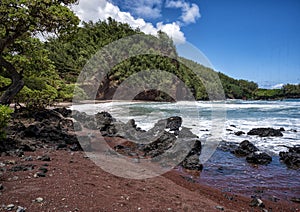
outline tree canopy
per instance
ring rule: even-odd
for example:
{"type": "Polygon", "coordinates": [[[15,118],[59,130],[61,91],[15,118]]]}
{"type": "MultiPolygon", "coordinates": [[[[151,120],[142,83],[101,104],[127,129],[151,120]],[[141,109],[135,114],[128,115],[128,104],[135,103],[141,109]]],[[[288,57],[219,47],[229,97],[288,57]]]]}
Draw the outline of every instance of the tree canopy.
{"type": "MultiPolygon", "coordinates": [[[[253,82],[249,82],[245,80],[236,80],[223,74],[214,72],[214,70],[205,67],[190,60],[178,57],[176,49],[171,39],[165,33],[160,31],[156,38],[148,34],[149,40],[145,43],[132,43],[130,46],[122,47],[128,51],[138,51],[144,48],[149,48],[149,44],[155,39],[159,45],[150,45],[152,49],[153,54],[136,56],[123,61],[115,66],[110,72],[106,82],[103,82],[99,90],[98,98],[105,99],[109,99],[120,84],[126,79],[133,74],[143,70],[163,70],[171,73],[175,75],[184,82],[186,86],[190,89],[196,99],[201,100],[209,100],[206,88],[201,80],[196,76],[195,71],[206,77],[203,79],[211,82],[210,88],[217,87],[216,80],[212,77],[219,75],[225,91],[226,97],[231,98],[251,98],[254,92],[257,88],[257,84],[253,82]],[[171,58],[159,56],[156,52],[165,52],[171,58]],[[194,70],[191,70],[181,63],[182,61],[194,70]]],[[[119,23],[112,19],[105,21],[99,21],[95,23],[90,22],[83,24],[74,35],[72,40],[66,42],[62,39],[51,39],[46,45],[50,52],[50,57],[59,71],[59,75],[66,80],[74,83],[76,80],[85,63],[100,49],[106,45],[121,38],[136,34],[141,34],[140,30],[134,30],[127,24],[119,23]]],[[[116,48],[111,51],[113,55],[117,55],[121,49],[116,48]]],[[[180,82],[175,82],[173,88],[174,90],[178,84],[180,82]]],[[[158,96],[157,99],[163,99],[164,97],[158,96]]],[[[153,79],[147,79],[149,82],[153,79]]],[[[165,96],[162,92],[161,95],[165,96]]]]}
{"type": "MultiPolygon", "coordinates": [[[[158,82],[159,86],[178,95],[185,95],[186,91],[182,87],[188,88],[196,100],[209,100],[208,90],[217,93],[222,93],[217,81],[221,81],[226,98],[245,99],[254,99],[295,98],[300,96],[299,85],[285,85],[282,89],[274,90],[259,89],[257,83],[234,79],[222,73],[218,73],[195,62],[178,56],[172,40],[166,33],[159,31],[157,36],[146,35],[138,29],[132,29],[128,24],[120,23],[110,18],[104,21],[92,22],[84,22],[78,27],[79,20],[69,8],[68,6],[77,2],[73,0],[15,0],[11,1],[5,0],[0,2],[0,86],[0,104],[8,104],[12,101],[23,102],[28,106],[37,107],[43,107],[49,103],[56,101],[72,100],[74,88],[84,97],[89,97],[83,90],[88,84],[81,87],[75,86],[77,78],[87,62],[98,50],[119,39],[134,35],[143,35],[145,38],[144,42],[132,42],[123,46],[118,46],[110,49],[111,55],[102,55],[113,58],[122,52],[128,54],[141,51],[146,48],[151,47],[148,53],[128,58],[115,65],[100,84],[96,98],[101,99],[111,99],[118,87],[131,76],[145,70],[146,75],[140,80],[150,83],[158,82]],[[175,79],[164,73],[157,76],[150,75],[153,70],[162,70],[178,77],[175,79]],[[38,38],[42,33],[51,33],[49,38],[45,42],[41,42],[38,38]],[[171,57],[161,56],[160,51],[171,57]],[[203,79],[198,79],[199,72],[203,79]]],[[[145,90],[134,98],[138,99],[166,101],[173,100],[163,91],[145,90]]],[[[139,79],[132,85],[131,89],[135,89],[134,84],[139,85],[139,79]]]]}
{"type": "Polygon", "coordinates": [[[0,104],[9,104],[26,84],[26,81],[31,81],[26,76],[33,75],[37,77],[42,75],[46,76],[48,72],[53,72],[53,67],[52,62],[48,58],[48,54],[46,50],[41,47],[42,43],[35,37],[43,33],[51,33],[62,37],[70,33],[73,33],[77,28],[79,20],[69,8],[68,6],[77,2],[76,0],[1,0],[0,5],[0,70],[1,76],[10,79],[9,83],[0,88],[0,91],[4,91],[0,99],[0,104]]]}

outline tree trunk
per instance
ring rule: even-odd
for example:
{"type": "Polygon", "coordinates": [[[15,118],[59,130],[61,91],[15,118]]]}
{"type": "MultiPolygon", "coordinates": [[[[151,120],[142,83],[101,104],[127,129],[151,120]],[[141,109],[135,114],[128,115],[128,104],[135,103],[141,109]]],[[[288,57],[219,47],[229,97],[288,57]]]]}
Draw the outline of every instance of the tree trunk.
{"type": "Polygon", "coordinates": [[[11,63],[7,61],[2,57],[0,57],[0,64],[4,73],[4,76],[11,79],[12,81],[13,82],[9,85],[0,98],[0,104],[7,105],[9,105],[12,101],[13,99],[19,92],[24,86],[24,82],[22,78],[22,74],[18,73],[15,68],[11,63]]]}

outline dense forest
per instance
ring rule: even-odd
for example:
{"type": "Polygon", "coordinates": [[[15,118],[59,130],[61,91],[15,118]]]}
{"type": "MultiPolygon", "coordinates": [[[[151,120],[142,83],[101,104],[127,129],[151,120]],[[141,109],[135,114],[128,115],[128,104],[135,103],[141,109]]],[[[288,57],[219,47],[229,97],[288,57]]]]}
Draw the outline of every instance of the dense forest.
{"type": "Polygon", "coordinates": [[[234,99],[267,99],[300,98],[300,85],[286,85],[281,89],[268,90],[264,89],[259,89],[256,83],[245,80],[237,80],[187,59],[178,56],[173,40],[164,33],[160,31],[157,36],[146,35],[139,30],[131,28],[128,24],[120,23],[110,18],[104,21],[83,23],[79,26],[79,20],[67,6],[77,1],[73,0],[64,1],[64,5],[58,0],[50,4],[46,1],[35,3],[24,1],[21,6],[18,1],[4,1],[0,4],[1,21],[0,26],[0,84],[1,104],[8,104],[13,102],[22,103],[29,107],[43,107],[61,101],[71,101],[73,98],[74,88],[81,99],[87,98],[112,99],[115,92],[122,83],[135,74],[144,71],[145,75],[132,81],[126,88],[134,90],[136,86],[141,86],[140,81],[150,84],[155,85],[157,89],[150,89],[146,88],[136,95],[133,99],[164,101],[180,100],[190,92],[196,100],[203,100],[229,98],[234,99]],[[112,47],[109,55],[102,55],[103,57],[112,58],[120,57],[120,53],[129,55],[133,52],[144,52],[144,49],[149,49],[146,54],[136,55],[121,61],[113,66],[106,74],[96,89],[96,96],[91,95],[86,91],[96,88],[89,87],[93,82],[84,85],[78,84],[77,80],[79,75],[89,60],[102,48],[117,40],[135,35],[142,35],[145,40],[141,42],[132,41],[125,46],[112,47]],[[38,38],[37,33],[49,32],[53,36],[43,41],[38,38]],[[153,70],[165,71],[155,76],[153,70]]]}
{"type": "MultiPolygon", "coordinates": [[[[236,80],[221,73],[217,73],[213,70],[205,67],[193,61],[178,56],[174,45],[171,39],[163,32],[159,32],[157,38],[147,34],[149,38],[148,43],[156,39],[159,45],[151,45],[153,54],[141,55],[127,59],[118,64],[110,70],[106,80],[99,89],[97,99],[111,99],[114,92],[122,82],[135,73],[146,70],[161,70],[169,72],[177,76],[192,93],[195,99],[200,100],[209,100],[207,89],[195,73],[199,72],[214,88],[215,76],[219,77],[225,92],[226,98],[242,98],[247,99],[252,98],[258,87],[256,83],[243,80],[236,80]],[[170,57],[163,56],[158,54],[158,52],[163,52],[170,57]]],[[[112,42],[121,38],[136,34],[144,34],[138,30],[133,30],[129,25],[116,22],[116,21],[110,18],[106,21],[84,23],[72,37],[73,38],[68,40],[57,38],[53,38],[46,42],[45,46],[49,52],[49,57],[54,64],[61,78],[68,83],[75,83],[79,74],[88,60],[102,47],[112,42]]],[[[124,48],[133,49],[138,52],[140,49],[147,48],[147,44],[139,43],[124,48]]],[[[157,92],[154,99],[151,96],[151,100],[168,100],[168,97],[162,92],[157,92]]],[[[137,98],[146,99],[150,92],[145,91],[147,95],[138,95],[137,98]]],[[[176,90],[176,85],[179,85],[179,81],[173,83],[173,87],[169,90],[176,90]]],[[[112,55],[117,55],[120,49],[115,49],[112,55]]],[[[177,91],[177,93],[185,94],[185,91],[177,91]]],[[[142,79],[145,80],[151,82],[151,79],[142,79]]],[[[161,82],[168,84],[164,81],[161,82]]]]}
{"type": "Polygon", "coordinates": [[[296,85],[292,84],[286,84],[280,89],[257,89],[254,94],[254,99],[272,100],[276,99],[293,98],[300,98],[300,84],[296,85]]]}
{"type": "Polygon", "coordinates": [[[133,91],[134,95],[128,99],[163,101],[186,100],[192,99],[201,100],[212,100],[228,98],[235,99],[265,99],[300,98],[300,84],[296,85],[287,84],[280,89],[260,89],[256,83],[245,80],[237,80],[187,59],[178,56],[176,48],[171,38],[165,33],[159,31],[157,36],[146,35],[138,29],[134,29],[127,24],[120,23],[110,18],[104,21],[81,23],[79,19],[70,8],[78,0],[41,0],[37,1],[21,0],[0,0],[0,139],[5,135],[3,130],[13,110],[6,106],[12,103],[25,105],[29,109],[40,109],[58,102],[80,99],[112,99],[117,92],[117,99],[124,99],[129,98],[126,91],[124,96],[120,90],[133,91]],[[82,69],[88,73],[97,73],[96,77],[88,79],[86,83],[80,83],[77,79],[83,78],[82,69]],[[100,68],[96,69],[90,59],[94,58],[95,63],[95,54],[104,61],[100,68]],[[127,43],[119,45],[110,44],[127,38],[127,43]],[[97,77],[100,73],[104,73],[102,77],[97,77]],[[102,48],[107,50],[99,53],[102,48]],[[143,38],[136,40],[136,36],[143,38]],[[113,61],[118,61],[114,65],[113,61]]]}

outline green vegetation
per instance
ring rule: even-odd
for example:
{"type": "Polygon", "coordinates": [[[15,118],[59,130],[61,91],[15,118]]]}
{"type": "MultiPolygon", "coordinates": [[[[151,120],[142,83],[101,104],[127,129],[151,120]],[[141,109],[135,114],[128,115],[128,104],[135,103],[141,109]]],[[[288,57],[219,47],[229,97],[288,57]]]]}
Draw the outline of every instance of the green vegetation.
{"type": "Polygon", "coordinates": [[[10,116],[13,111],[13,110],[6,106],[0,105],[0,141],[5,138],[5,133],[4,129],[7,125],[8,121],[10,120],[10,116]]]}
{"type": "Polygon", "coordinates": [[[280,89],[257,89],[255,93],[253,94],[255,95],[254,98],[257,99],[262,99],[269,100],[274,99],[293,98],[300,98],[300,84],[297,85],[287,84],[280,89]]]}
{"type": "MultiPolygon", "coordinates": [[[[99,90],[97,98],[104,99],[111,99],[112,95],[119,85],[130,76],[141,71],[160,70],[166,71],[175,75],[184,82],[191,91],[197,100],[208,100],[209,97],[206,91],[208,89],[217,88],[217,81],[213,78],[218,74],[224,87],[225,93],[227,98],[251,98],[254,92],[257,88],[257,84],[253,82],[249,82],[245,80],[236,80],[220,73],[216,73],[212,70],[185,58],[178,57],[175,46],[170,38],[164,32],[159,32],[158,38],[148,35],[149,39],[145,43],[141,42],[137,44],[133,43],[128,46],[122,46],[122,51],[135,52],[151,46],[151,50],[152,54],[141,55],[127,59],[116,65],[109,73],[99,90]],[[195,72],[200,74],[209,85],[204,86],[203,82],[197,76],[195,72]],[[171,57],[159,56],[158,52],[163,52],[171,57]],[[194,69],[190,71],[183,63],[194,69]],[[155,41],[156,46],[151,44],[155,41]]],[[[77,32],[73,34],[73,38],[67,41],[63,39],[50,39],[46,46],[50,53],[49,57],[54,63],[60,76],[68,82],[75,83],[78,75],[86,63],[99,49],[108,44],[121,38],[136,34],[143,34],[138,30],[134,30],[127,24],[119,23],[110,18],[106,21],[99,21],[96,23],[83,23],[83,26],[79,28],[77,32]]],[[[111,51],[115,57],[119,56],[120,49],[116,48],[111,51]]],[[[161,84],[169,84],[168,79],[160,77],[161,84]]],[[[175,90],[180,81],[174,83],[169,90],[175,90]]],[[[142,80],[149,82],[158,80],[145,78],[142,80]]],[[[161,100],[163,96],[157,96],[156,100],[161,100]]]]}
{"type": "Polygon", "coordinates": [[[284,85],[282,89],[284,94],[284,97],[289,98],[300,98],[300,84],[297,85],[287,84],[285,85],[284,85]]]}
{"type": "Polygon", "coordinates": [[[31,92],[32,89],[41,91],[46,90],[52,90],[50,95],[40,95],[40,97],[49,98],[53,98],[55,87],[53,86],[56,71],[51,61],[48,57],[48,52],[40,41],[34,36],[40,33],[54,33],[61,37],[66,37],[66,35],[74,32],[77,28],[79,20],[69,8],[68,6],[78,1],[74,0],[40,0],[36,1],[28,0],[1,0],[0,5],[0,72],[2,77],[0,84],[5,86],[0,88],[2,92],[0,99],[0,103],[7,105],[12,102],[18,93],[26,86],[23,91],[27,95],[36,95],[36,92],[31,92]],[[43,82],[39,88],[32,88],[41,82],[43,82]],[[7,78],[11,80],[9,82],[7,78]]]}
{"type": "Polygon", "coordinates": [[[255,93],[255,99],[269,100],[274,99],[279,99],[283,98],[284,94],[282,89],[258,89],[255,93]]]}
{"type": "Polygon", "coordinates": [[[237,80],[187,59],[178,57],[176,49],[171,39],[164,32],[158,32],[158,36],[145,35],[138,29],[134,30],[127,24],[120,23],[110,18],[105,21],[83,23],[78,27],[79,20],[69,8],[77,0],[56,0],[52,1],[44,0],[35,1],[27,0],[1,0],[0,6],[0,104],[7,105],[12,102],[24,103],[28,107],[41,108],[59,101],[72,101],[74,88],[81,99],[93,97],[83,91],[92,90],[93,82],[88,82],[80,87],[76,85],[77,78],[87,62],[97,51],[114,41],[133,35],[144,35],[145,41],[136,43],[134,39],[126,45],[111,47],[109,55],[103,53],[102,57],[107,58],[107,65],[116,58],[136,52],[144,52],[145,49],[149,49],[147,53],[125,59],[114,65],[109,71],[100,84],[97,95],[97,99],[111,99],[118,87],[132,76],[143,71],[145,75],[132,81],[127,89],[135,90],[138,86],[142,87],[141,81],[158,86],[156,91],[143,89],[135,98],[145,100],[149,99],[159,101],[170,100],[174,97],[178,99],[187,94],[186,86],[191,92],[196,100],[220,99],[224,93],[226,98],[251,99],[300,98],[300,90],[299,85],[286,85],[280,90],[269,90],[259,89],[256,83],[243,80],[237,80]],[[45,42],[41,42],[35,35],[43,32],[56,34],[45,42]],[[165,71],[157,75],[151,75],[155,69],[165,71]],[[167,91],[174,96],[168,96],[167,91]],[[220,81],[223,87],[219,86],[220,81]]]}

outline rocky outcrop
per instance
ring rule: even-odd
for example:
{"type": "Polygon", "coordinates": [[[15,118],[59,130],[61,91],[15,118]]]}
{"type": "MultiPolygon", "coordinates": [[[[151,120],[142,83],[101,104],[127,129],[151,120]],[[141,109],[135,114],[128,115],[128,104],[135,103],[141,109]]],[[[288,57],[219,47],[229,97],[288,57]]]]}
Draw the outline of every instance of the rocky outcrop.
{"type": "Polygon", "coordinates": [[[81,130],[100,131],[103,137],[115,139],[119,138],[126,142],[113,146],[112,149],[129,157],[141,157],[148,158],[159,161],[162,164],[178,160],[179,165],[187,169],[202,171],[202,166],[199,160],[199,156],[201,152],[201,143],[196,135],[193,134],[188,128],[182,127],[182,121],[181,117],[175,116],[160,120],[148,131],[142,130],[138,127],[133,119],[125,123],[116,120],[108,112],[103,112],[97,113],[94,117],[83,112],[69,110],[65,108],[58,108],[53,110],[48,109],[37,111],[16,111],[14,123],[11,123],[7,129],[8,133],[8,139],[0,144],[0,148],[1,152],[11,153],[18,156],[23,156],[25,151],[34,151],[38,148],[53,147],[57,150],[86,151],[93,151],[91,138],[88,134],[76,135],[75,130],[80,134],[81,130]],[[164,159],[165,161],[158,160],[164,159]]]}
{"type": "Polygon", "coordinates": [[[266,153],[262,152],[260,152],[258,148],[253,144],[247,140],[244,140],[244,141],[240,143],[238,147],[231,152],[234,154],[240,157],[246,157],[246,160],[248,163],[265,165],[270,163],[272,161],[272,157],[266,153]]]}
{"type": "Polygon", "coordinates": [[[246,160],[248,163],[257,164],[265,165],[270,163],[272,161],[272,157],[266,153],[262,152],[256,152],[252,153],[246,157],[246,160]]]}
{"type": "Polygon", "coordinates": [[[296,146],[292,147],[289,147],[289,148],[288,152],[279,152],[280,160],[287,165],[287,167],[295,169],[299,169],[300,167],[300,146],[296,146]]]}
{"type": "Polygon", "coordinates": [[[281,133],[282,129],[266,128],[254,128],[248,132],[247,135],[257,135],[261,137],[278,137],[283,136],[282,131],[281,133]]]}
{"type": "Polygon", "coordinates": [[[240,136],[246,133],[242,131],[238,131],[234,133],[236,136],[240,136]]]}
{"type": "Polygon", "coordinates": [[[244,140],[244,141],[240,143],[238,147],[233,151],[234,154],[238,156],[246,156],[257,151],[259,151],[259,149],[253,144],[247,140],[244,140]]]}
{"type": "Polygon", "coordinates": [[[36,111],[31,111],[22,109],[16,110],[13,116],[13,120],[8,126],[6,130],[7,134],[7,139],[0,143],[0,151],[4,153],[17,155],[22,156],[21,152],[28,151],[34,151],[38,148],[42,148],[46,146],[59,146],[60,148],[66,145],[70,145],[78,143],[76,136],[74,133],[74,123],[70,117],[71,111],[65,108],[62,108],[53,110],[47,109],[36,111]]]}
{"type": "Polygon", "coordinates": [[[98,129],[104,137],[118,137],[126,140],[126,142],[122,144],[118,144],[113,147],[114,150],[127,156],[134,156],[143,154],[143,157],[152,158],[161,162],[161,155],[163,155],[166,160],[177,159],[183,156],[184,160],[180,165],[188,169],[199,170],[197,171],[203,170],[199,160],[199,156],[201,152],[201,143],[196,135],[194,135],[188,128],[182,127],[182,117],[175,116],[160,120],[148,131],[142,130],[136,125],[135,120],[132,119],[125,123],[115,120],[110,114],[106,112],[97,113],[94,118],[87,115],[87,114],[76,111],[73,111],[73,118],[79,122],[85,127],[89,129],[98,129]],[[92,125],[91,122],[96,123],[96,127],[92,125]]]}

